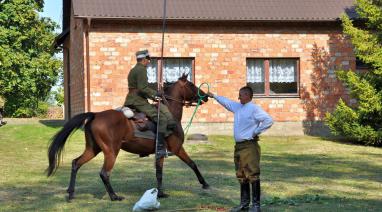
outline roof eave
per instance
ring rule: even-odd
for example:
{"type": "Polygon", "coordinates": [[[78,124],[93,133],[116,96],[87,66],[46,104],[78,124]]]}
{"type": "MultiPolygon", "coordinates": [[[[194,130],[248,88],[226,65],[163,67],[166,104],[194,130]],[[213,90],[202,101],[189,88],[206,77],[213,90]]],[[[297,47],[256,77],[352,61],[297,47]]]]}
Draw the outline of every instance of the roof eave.
{"type": "MultiPolygon", "coordinates": [[[[201,19],[195,18],[194,19],[188,18],[167,18],[166,21],[174,21],[174,22],[178,21],[203,22],[224,22],[228,21],[237,22],[336,22],[340,21],[340,18],[328,19],[302,19],[304,18],[298,19],[217,19],[209,18],[211,19],[203,18],[205,19],[199,18],[201,19]]],[[[89,18],[93,20],[119,20],[138,21],[162,21],[162,18],[147,18],[125,17],[111,17],[89,16],[74,16],[74,18],[81,19],[87,19],[89,18]]]]}

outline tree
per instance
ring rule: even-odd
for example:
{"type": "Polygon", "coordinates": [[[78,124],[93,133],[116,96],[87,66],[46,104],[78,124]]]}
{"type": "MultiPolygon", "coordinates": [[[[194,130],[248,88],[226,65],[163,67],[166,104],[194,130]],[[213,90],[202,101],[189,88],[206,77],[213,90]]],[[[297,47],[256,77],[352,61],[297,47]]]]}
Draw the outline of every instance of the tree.
{"type": "Polygon", "coordinates": [[[356,106],[349,106],[342,100],[340,100],[335,110],[331,114],[327,114],[326,119],[328,125],[334,134],[347,137],[354,141],[368,145],[382,146],[382,0],[357,0],[356,5],[356,10],[360,17],[362,24],[356,24],[345,15],[342,16],[344,32],[350,39],[355,49],[354,51],[356,56],[371,68],[365,73],[357,73],[353,71],[347,71],[341,70],[336,72],[337,76],[350,90],[350,95],[357,100],[356,106]]]}
{"type": "Polygon", "coordinates": [[[38,102],[46,99],[52,86],[56,83],[58,75],[60,71],[61,64],[60,60],[54,57],[55,50],[51,47],[55,37],[54,30],[59,26],[50,19],[39,17],[38,12],[42,12],[43,4],[43,0],[0,0],[0,94],[4,96],[7,100],[5,107],[8,115],[17,116],[33,116],[38,106],[38,102]]]}

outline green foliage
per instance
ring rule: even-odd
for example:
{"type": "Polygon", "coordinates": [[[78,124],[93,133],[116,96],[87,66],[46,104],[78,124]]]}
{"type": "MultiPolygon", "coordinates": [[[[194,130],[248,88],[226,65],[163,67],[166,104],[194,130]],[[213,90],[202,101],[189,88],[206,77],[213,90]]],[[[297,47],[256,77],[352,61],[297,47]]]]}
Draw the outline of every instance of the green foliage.
{"type": "Polygon", "coordinates": [[[21,118],[29,118],[34,116],[35,115],[35,111],[34,111],[30,108],[19,107],[14,113],[14,117],[21,118]]]}
{"type": "Polygon", "coordinates": [[[37,106],[36,109],[29,107],[20,107],[14,112],[13,116],[17,118],[28,118],[38,116],[36,117],[42,118],[46,118],[47,116],[49,106],[50,105],[46,102],[39,101],[37,106]]]}
{"type": "Polygon", "coordinates": [[[62,106],[64,103],[64,91],[63,87],[59,87],[57,91],[54,91],[54,97],[56,101],[58,106],[62,106]]]}
{"type": "Polygon", "coordinates": [[[49,105],[47,102],[39,102],[36,112],[36,116],[42,118],[46,118],[47,116],[49,105]]]}
{"type": "Polygon", "coordinates": [[[356,7],[361,19],[366,22],[362,28],[355,26],[348,16],[344,15],[342,17],[344,32],[350,39],[355,48],[355,55],[371,67],[366,73],[356,73],[352,71],[345,71],[341,70],[336,72],[338,78],[350,89],[350,93],[353,98],[357,100],[357,105],[350,107],[344,101],[340,100],[334,112],[327,114],[326,119],[328,125],[333,133],[344,136],[363,144],[381,146],[382,144],[382,5],[382,1],[361,0],[357,0],[356,7]]]}
{"type": "Polygon", "coordinates": [[[0,5],[0,92],[7,100],[5,107],[8,115],[17,116],[29,116],[37,112],[38,102],[46,99],[52,86],[56,83],[58,75],[61,70],[61,63],[59,59],[54,58],[54,51],[51,47],[55,37],[54,31],[57,26],[51,19],[39,17],[38,11],[42,11],[43,0],[3,0],[0,5]],[[29,109],[36,112],[31,113],[29,109]]]}

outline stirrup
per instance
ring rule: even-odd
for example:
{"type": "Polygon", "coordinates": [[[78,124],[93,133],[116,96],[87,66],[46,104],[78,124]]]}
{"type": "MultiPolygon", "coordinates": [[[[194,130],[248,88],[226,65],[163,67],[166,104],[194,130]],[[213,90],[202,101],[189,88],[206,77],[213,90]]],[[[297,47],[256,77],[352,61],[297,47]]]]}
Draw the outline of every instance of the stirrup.
{"type": "Polygon", "coordinates": [[[165,153],[163,153],[157,154],[156,152],[155,157],[157,158],[165,157],[166,158],[170,156],[174,156],[175,154],[173,152],[169,151],[166,149],[165,153]],[[158,156],[159,154],[159,157],[158,156]]]}
{"type": "Polygon", "coordinates": [[[155,156],[158,160],[159,159],[163,157],[167,158],[169,155],[167,150],[165,149],[163,150],[158,150],[155,152],[155,156]]]}

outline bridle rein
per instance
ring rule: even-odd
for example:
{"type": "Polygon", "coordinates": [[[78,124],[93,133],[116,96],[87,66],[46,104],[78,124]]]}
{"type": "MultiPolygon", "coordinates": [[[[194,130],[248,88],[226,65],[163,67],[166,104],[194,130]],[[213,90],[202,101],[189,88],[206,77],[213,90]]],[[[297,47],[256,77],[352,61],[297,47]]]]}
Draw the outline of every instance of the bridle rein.
{"type": "Polygon", "coordinates": [[[182,106],[190,107],[192,106],[196,106],[197,101],[198,103],[198,96],[196,95],[191,101],[187,101],[186,98],[186,92],[187,90],[191,92],[194,92],[187,86],[186,85],[191,82],[187,81],[185,83],[181,82],[181,87],[183,95],[182,94],[182,99],[175,98],[171,96],[167,95],[163,95],[164,98],[163,99],[166,105],[167,104],[168,106],[168,102],[167,99],[177,102],[182,104],[182,106]],[[194,102],[195,104],[193,104],[194,102]]]}

